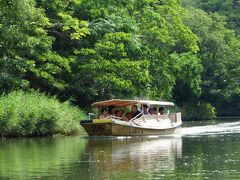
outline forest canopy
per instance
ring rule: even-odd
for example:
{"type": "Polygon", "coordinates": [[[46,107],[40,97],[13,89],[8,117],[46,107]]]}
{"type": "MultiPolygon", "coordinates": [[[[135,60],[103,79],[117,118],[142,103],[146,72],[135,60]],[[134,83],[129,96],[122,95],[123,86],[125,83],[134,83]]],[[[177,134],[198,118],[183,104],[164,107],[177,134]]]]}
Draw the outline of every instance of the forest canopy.
{"type": "MultiPolygon", "coordinates": [[[[71,99],[74,103],[83,107],[90,104],[94,101],[112,98],[134,98],[138,97],[152,99],[166,99],[175,101],[178,105],[183,106],[187,104],[198,104],[204,102],[210,103],[216,107],[219,115],[238,115],[240,103],[228,112],[226,107],[237,103],[240,98],[240,79],[238,75],[240,70],[240,40],[237,35],[239,26],[228,14],[229,9],[225,8],[218,12],[210,10],[201,1],[191,2],[186,0],[182,3],[177,0],[123,0],[119,1],[113,0],[54,0],[50,1],[40,0],[0,0],[0,66],[1,70],[0,81],[0,93],[6,93],[16,90],[24,90],[35,89],[55,95],[62,100],[71,99]]],[[[240,8],[237,2],[236,8],[240,8]]]]}

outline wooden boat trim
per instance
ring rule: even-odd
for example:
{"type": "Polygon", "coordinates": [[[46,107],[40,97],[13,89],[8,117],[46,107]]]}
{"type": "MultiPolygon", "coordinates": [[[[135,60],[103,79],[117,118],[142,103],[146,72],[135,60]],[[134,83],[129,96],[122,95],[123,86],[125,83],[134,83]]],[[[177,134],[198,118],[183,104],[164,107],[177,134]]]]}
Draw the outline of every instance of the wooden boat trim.
{"type": "Polygon", "coordinates": [[[110,100],[102,101],[93,103],[92,106],[97,107],[106,107],[113,106],[124,107],[129,106],[135,104],[145,104],[150,106],[151,105],[168,106],[174,106],[174,103],[172,102],[160,101],[144,100],[126,100],[116,99],[112,99],[110,100]]]}

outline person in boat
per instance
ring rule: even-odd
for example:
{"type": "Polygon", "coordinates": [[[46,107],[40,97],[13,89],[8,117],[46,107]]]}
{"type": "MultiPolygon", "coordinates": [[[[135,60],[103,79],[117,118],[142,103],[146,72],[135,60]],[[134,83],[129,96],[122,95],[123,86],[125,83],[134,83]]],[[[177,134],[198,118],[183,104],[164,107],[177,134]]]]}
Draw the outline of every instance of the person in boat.
{"type": "Polygon", "coordinates": [[[164,107],[160,107],[159,109],[159,113],[160,115],[164,115],[164,107]]]}
{"type": "Polygon", "coordinates": [[[124,110],[122,109],[117,109],[115,112],[115,116],[119,118],[120,120],[127,121],[131,120],[131,113],[129,112],[125,114],[127,115],[124,114],[124,110]]]}
{"type": "Polygon", "coordinates": [[[157,115],[158,113],[157,112],[157,108],[155,107],[149,109],[149,114],[152,115],[157,115]]]}
{"type": "Polygon", "coordinates": [[[105,107],[101,109],[101,113],[98,118],[101,119],[103,119],[109,116],[107,109],[107,107],[106,109],[105,107]]]}
{"type": "Polygon", "coordinates": [[[115,116],[118,117],[123,118],[124,114],[124,110],[123,109],[119,109],[115,111],[115,116]]]}
{"type": "Polygon", "coordinates": [[[132,117],[132,116],[131,112],[127,112],[129,113],[126,113],[126,118],[123,120],[127,121],[130,121],[132,117]]]}
{"type": "Polygon", "coordinates": [[[145,104],[143,105],[142,106],[142,113],[145,115],[149,115],[148,108],[149,107],[145,104]]]}
{"type": "Polygon", "coordinates": [[[115,115],[115,110],[116,112],[115,106],[112,106],[112,105],[108,107],[108,114],[111,115],[115,115]]]}
{"type": "Polygon", "coordinates": [[[155,106],[153,109],[154,114],[157,115],[158,113],[157,108],[155,106]]]}
{"type": "Polygon", "coordinates": [[[148,110],[150,115],[154,114],[153,108],[149,108],[149,110],[148,110]]]}
{"type": "Polygon", "coordinates": [[[142,114],[141,113],[138,109],[137,105],[133,104],[135,105],[132,105],[131,110],[131,119],[135,117],[139,118],[139,116],[140,118],[142,114]]]}

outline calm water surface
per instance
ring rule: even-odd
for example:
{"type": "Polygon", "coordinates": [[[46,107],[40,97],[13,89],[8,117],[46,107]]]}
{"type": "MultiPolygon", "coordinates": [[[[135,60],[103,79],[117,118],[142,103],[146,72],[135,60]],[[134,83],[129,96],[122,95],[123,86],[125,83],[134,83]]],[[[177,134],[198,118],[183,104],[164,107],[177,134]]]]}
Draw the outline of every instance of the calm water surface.
{"type": "Polygon", "coordinates": [[[126,180],[141,179],[146,179],[150,180],[155,179],[240,179],[240,120],[236,120],[229,122],[204,122],[184,123],[181,135],[175,137],[171,136],[161,137],[136,137],[132,138],[128,137],[110,138],[93,138],[76,136],[72,137],[12,139],[0,139],[0,179],[77,179],[86,180],[90,179],[103,180],[121,179],[126,180]]]}

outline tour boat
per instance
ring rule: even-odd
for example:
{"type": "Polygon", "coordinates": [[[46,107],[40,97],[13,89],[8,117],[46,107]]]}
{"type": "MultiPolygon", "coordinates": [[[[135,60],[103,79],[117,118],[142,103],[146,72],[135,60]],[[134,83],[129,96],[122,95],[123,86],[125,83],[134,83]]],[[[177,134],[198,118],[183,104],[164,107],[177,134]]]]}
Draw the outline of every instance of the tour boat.
{"type": "Polygon", "coordinates": [[[91,118],[94,114],[89,114],[89,120],[81,120],[80,123],[86,131],[88,135],[93,136],[97,135],[97,136],[101,135],[108,136],[137,136],[160,135],[164,135],[175,134],[180,133],[182,121],[180,112],[176,113],[169,113],[169,110],[163,114],[151,114],[142,112],[143,106],[147,106],[150,110],[152,108],[161,107],[170,108],[174,106],[173,102],[160,101],[142,100],[129,100],[114,99],[93,103],[92,106],[99,109],[104,108],[114,107],[116,109],[128,109],[132,106],[135,105],[142,110],[138,110],[139,114],[132,118],[128,121],[124,120],[123,117],[118,117],[114,115],[110,115],[102,119],[97,119],[97,117],[91,118]]]}

